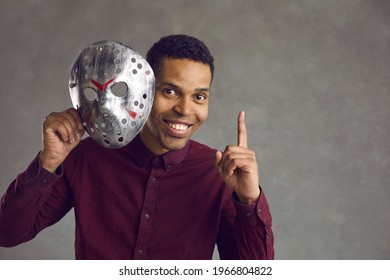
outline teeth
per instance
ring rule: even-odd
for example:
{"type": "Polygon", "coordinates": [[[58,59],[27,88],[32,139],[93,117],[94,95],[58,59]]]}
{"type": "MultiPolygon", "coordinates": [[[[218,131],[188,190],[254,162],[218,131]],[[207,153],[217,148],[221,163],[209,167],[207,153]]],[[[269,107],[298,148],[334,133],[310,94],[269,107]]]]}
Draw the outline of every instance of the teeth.
{"type": "Polygon", "coordinates": [[[178,124],[168,123],[168,125],[172,128],[176,130],[184,130],[188,129],[189,126],[187,125],[182,124],[178,124]]]}

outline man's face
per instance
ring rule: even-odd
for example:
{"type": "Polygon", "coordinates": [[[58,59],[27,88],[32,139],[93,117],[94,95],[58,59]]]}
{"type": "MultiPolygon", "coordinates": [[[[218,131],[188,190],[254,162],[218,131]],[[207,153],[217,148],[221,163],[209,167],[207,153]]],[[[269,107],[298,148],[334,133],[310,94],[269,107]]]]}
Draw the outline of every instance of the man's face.
{"type": "Polygon", "coordinates": [[[155,154],[159,155],[171,150],[178,150],[183,148],[194,133],[203,123],[207,119],[211,80],[211,73],[209,65],[186,59],[165,59],[162,65],[159,73],[156,73],[156,89],[154,103],[149,117],[140,134],[140,136],[145,145],[155,154]]]}

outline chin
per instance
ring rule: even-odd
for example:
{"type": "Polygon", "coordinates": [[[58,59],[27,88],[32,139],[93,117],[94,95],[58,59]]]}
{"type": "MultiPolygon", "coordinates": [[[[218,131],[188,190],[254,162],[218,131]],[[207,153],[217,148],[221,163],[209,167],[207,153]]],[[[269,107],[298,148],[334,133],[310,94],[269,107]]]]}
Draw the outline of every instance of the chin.
{"type": "Polygon", "coordinates": [[[179,150],[183,149],[186,145],[188,143],[189,139],[185,138],[184,139],[176,140],[178,139],[174,140],[166,141],[162,141],[163,146],[167,149],[170,150],[179,150]]]}

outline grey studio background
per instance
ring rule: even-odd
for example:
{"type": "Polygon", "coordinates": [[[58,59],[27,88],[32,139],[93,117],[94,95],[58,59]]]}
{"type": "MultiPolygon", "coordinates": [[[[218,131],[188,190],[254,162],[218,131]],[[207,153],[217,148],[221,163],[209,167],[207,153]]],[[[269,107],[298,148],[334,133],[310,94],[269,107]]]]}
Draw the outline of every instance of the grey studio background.
{"type": "MultiPolygon", "coordinates": [[[[236,119],[238,111],[242,109],[246,111],[250,147],[256,152],[260,167],[261,182],[271,207],[277,259],[390,259],[390,121],[390,0],[320,0],[176,1],[95,1],[75,0],[59,1],[31,0],[27,1],[0,0],[0,122],[1,132],[0,190],[3,194],[10,182],[25,169],[41,147],[41,128],[44,117],[53,111],[61,111],[71,106],[67,86],[70,68],[79,52],[90,43],[104,39],[119,40],[131,46],[144,55],[153,42],[162,36],[174,33],[184,33],[196,36],[205,41],[213,53],[216,61],[216,69],[208,120],[194,138],[220,150],[236,140],[236,119]]],[[[34,240],[14,248],[0,248],[0,259],[73,259],[74,222],[73,213],[69,213],[62,221],[40,233],[34,240]]]]}

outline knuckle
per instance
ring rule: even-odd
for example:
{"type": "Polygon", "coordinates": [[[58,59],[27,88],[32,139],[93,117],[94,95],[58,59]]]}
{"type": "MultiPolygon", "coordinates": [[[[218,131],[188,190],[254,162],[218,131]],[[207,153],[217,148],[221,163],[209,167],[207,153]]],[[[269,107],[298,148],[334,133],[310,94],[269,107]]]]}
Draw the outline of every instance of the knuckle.
{"type": "Polygon", "coordinates": [[[44,121],[44,125],[50,125],[54,123],[54,121],[55,123],[57,118],[56,113],[53,112],[51,113],[45,117],[44,121]]]}
{"type": "Polygon", "coordinates": [[[57,113],[53,112],[50,112],[52,113],[48,113],[50,114],[46,116],[45,119],[45,120],[49,120],[55,118],[55,117],[57,113]]]}
{"type": "Polygon", "coordinates": [[[72,118],[73,114],[69,111],[68,110],[64,112],[64,116],[68,119],[72,118]]]}
{"type": "Polygon", "coordinates": [[[231,152],[232,151],[234,146],[232,145],[227,145],[225,150],[228,152],[231,152]]]}

